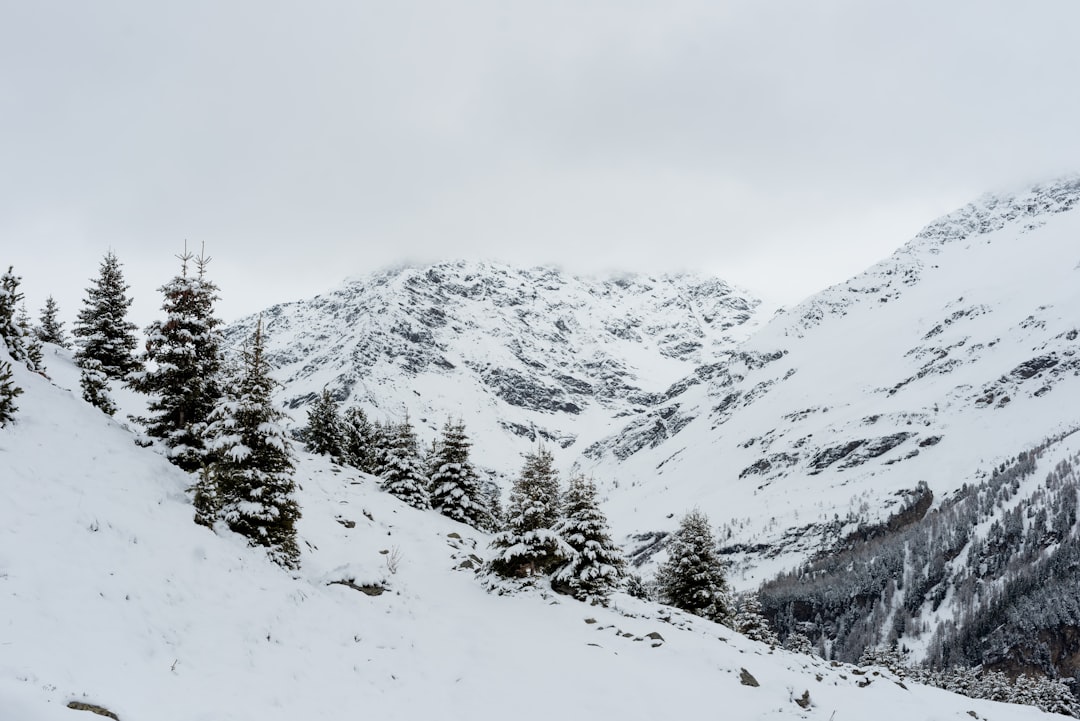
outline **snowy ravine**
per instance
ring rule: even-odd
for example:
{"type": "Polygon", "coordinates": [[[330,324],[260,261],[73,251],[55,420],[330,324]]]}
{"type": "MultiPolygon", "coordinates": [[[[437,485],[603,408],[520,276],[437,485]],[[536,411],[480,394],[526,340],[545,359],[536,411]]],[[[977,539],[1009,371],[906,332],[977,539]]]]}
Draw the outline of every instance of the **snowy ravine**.
{"type": "Polygon", "coordinates": [[[46,363],[56,384],[16,367],[15,380],[24,389],[16,422],[0,431],[0,718],[23,721],[93,718],[66,707],[72,701],[104,707],[124,721],[260,721],[351,718],[412,719],[688,718],[878,720],[1050,718],[1032,708],[978,701],[919,686],[902,687],[884,674],[855,675],[850,668],[766,648],[709,623],[618,594],[611,609],[590,607],[558,596],[489,596],[466,567],[485,554],[486,537],[430,512],[419,512],[376,490],[374,479],[300,455],[302,571],[291,577],[231,534],[216,535],[192,522],[193,509],[184,490],[191,480],[153,452],[136,446],[130,433],[73,394],[76,375],[65,354],[47,346],[46,363]]]}

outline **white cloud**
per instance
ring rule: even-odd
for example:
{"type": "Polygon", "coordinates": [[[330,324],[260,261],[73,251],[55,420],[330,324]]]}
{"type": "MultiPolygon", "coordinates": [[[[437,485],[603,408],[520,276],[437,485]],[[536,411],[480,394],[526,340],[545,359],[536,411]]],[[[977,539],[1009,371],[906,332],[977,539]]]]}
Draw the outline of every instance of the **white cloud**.
{"type": "Polygon", "coordinates": [[[4,262],[18,266],[33,307],[53,292],[71,313],[105,249],[115,248],[129,270],[142,321],[154,316],[156,287],[169,278],[183,240],[206,241],[215,260],[227,317],[311,292],[401,258],[494,257],[517,262],[555,262],[571,268],[706,268],[789,300],[885,256],[924,223],[984,190],[1027,183],[1080,168],[1080,97],[1070,91],[1080,54],[1073,37],[1080,10],[1075,3],[917,2],[886,6],[863,3],[548,2],[515,6],[493,2],[312,3],[196,2],[160,7],[128,2],[81,4],[43,1],[7,9],[0,33],[0,233],[4,262]],[[791,275],[777,269],[787,258],[799,269],[791,275]]]}

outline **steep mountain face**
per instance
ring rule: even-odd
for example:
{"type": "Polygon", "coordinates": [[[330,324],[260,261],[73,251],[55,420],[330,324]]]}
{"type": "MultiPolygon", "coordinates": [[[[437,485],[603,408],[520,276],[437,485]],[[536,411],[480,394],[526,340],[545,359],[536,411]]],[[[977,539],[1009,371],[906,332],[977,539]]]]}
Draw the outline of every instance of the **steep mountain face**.
{"type": "MultiPolygon", "coordinates": [[[[262,314],[270,355],[284,384],[283,399],[301,424],[305,406],[325,387],[346,405],[360,405],[376,418],[399,420],[406,411],[429,439],[450,415],[464,419],[480,463],[504,472],[517,471],[521,452],[540,439],[571,461],[580,449],[619,427],[612,421],[653,407],[675,392],[670,387],[748,335],[760,303],[716,279],[688,275],[581,278],[549,268],[516,269],[496,264],[459,262],[387,271],[348,284],[315,299],[271,307],[262,314]]],[[[231,341],[238,342],[250,334],[256,319],[250,317],[228,328],[231,341]]],[[[657,443],[678,430],[678,419],[654,431],[649,442],[657,443]]]]}
{"type": "Polygon", "coordinates": [[[982,476],[979,472],[1080,424],[1080,216],[1080,179],[1070,179],[1034,188],[1020,195],[987,197],[933,223],[892,256],[845,283],[833,287],[776,316],[742,345],[721,351],[664,404],[641,410],[622,430],[588,447],[580,467],[607,483],[611,514],[643,561],[687,508],[697,505],[723,526],[730,554],[741,567],[735,584],[749,587],[838,542],[860,527],[905,510],[924,482],[933,502],[982,476]],[[685,420],[681,432],[652,447],[638,443],[643,428],[661,411],[685,420]]]}

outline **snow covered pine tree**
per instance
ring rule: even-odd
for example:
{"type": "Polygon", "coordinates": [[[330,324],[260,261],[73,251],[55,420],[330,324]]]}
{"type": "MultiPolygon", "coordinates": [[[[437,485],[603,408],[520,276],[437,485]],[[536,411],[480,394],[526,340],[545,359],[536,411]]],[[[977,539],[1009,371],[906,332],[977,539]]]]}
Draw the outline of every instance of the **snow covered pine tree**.
{"type": "MultiPolygon", "coordinates": [[[[134,354],[138,341],[136,336],[137,326],[125,318],[133,300],[126,295],[129,286],[125,283],[120,263],[115,254],[109,251],[100,264],[99,275],[86,290],[86,296],[83,300],[84,306],[79,312],[73,330],[77,346],[75,359],[80,368],[86,369],[90,360],[98,360],[98,370],[109,379],[122,380],[131,372],[141,370],[141,364],[134,354]]],[[[42,317],[42,326],[44,330],[49,306],[48,301],[42,317]]]]}
{"type": "MultiPolygon", "coordinates": [[[[115,254],[109,250],[101,263],[98,277],[86,291],[83,308],[79,311],[73,331],[77,346],[75,361],[82,370],[80,384],[83,390],[83,398],[110,416],[117,411],[109,386],[109,379],[122,380],[130,373],[141,370],[142,365],[133,354],[138,342],[135,333],[137,326],[125,319],[132,301],[126,294],[129,287],[124,280],[120,263],[115,254]]],[[[41,322],[44,328],[48,308],[48,303],[41,322]]]]}
{"type": "Polygon", "coordinates": [[[118,409],[111,395],[107,376],[103,370],[101,362],[96,359],[91,358],[83,361],[83,365],[80,377],[80,383],[83,399],[108,415],[113,416],[118,409]]]}
{"type": "Polygon", "coordinates": [[[668,544],[668,559],[658,571],[656,580],[658,593],[663,602],[702,617],[721,623],[730,623],[731,614],[729,593],[721,562],[707,516],[695,509],[685,516],[668,544]]]}
{"type": "Polygon", "coordinates": [[[12,421],[18,408],[13,400],[24,391],[14,384],[11,364],[5,360],[0,360],[0,429],[12,421]]]}
{"type": "MultiPolygon", "coordinates": [[[[15,322],[15,308],[19,299],[17,278],[14,283],[9,283],[8,277],[16,278],[13,273],[13,268],[9,268],[7,273],[0,282],[0,350],[4,350],[15,360],[20,360],[15,355],[15,349],[22,339],[21,333],[15,322]]],[[[18,408],[13,400],[24,391],[14,383],[11,364],[6,360],[0,359],[0,429],[12,421],[18,408]]]]}
{"type": "Polygon", "coordinates": [[[553,529],[559,518],[559,490],[557,473],[553,468],[553,455],[542,445],[537,452],[527,455],[522,472],[512,488],[506,512],[506,527],[492,539],[490,546],[494,552],[488,563],[489,570],[505,578],[526,578],[545,575],[559,564],[573,557],[573,550],[553,529]]]}
{"type": "Polygon", "coordinates": [[[42,343],[33,330],[31,320],[24,302],[19,308],[16,318],[16,323],[22,330],[26,344],[27,356],[27,367],[44,374],[45,368],[43,360],[43,354],[42,343]]]}
{"type": "Polygon", "coordinates": [[[353,406],[347,409],[342,416],[343,445],[342,452],[345,461],[348,465],[368,473],[374,473],[374,460],[375,456],[372,425],[368,420],[366,413],[361,408],[353,406]]]}
{"type": "Polygon", "coordinates": [[[386,452],[380,473],[382,490],[390,493],[415,508],[425,510],[431,507],[426,475],[419,453],[417,439],[407,414],[403,422],[393,427],[390,444],[386,452]]]}
{"type": "Polygon", "coordinates": [[[203,433],[207,419],[222,394],[220,383],[221,352],[220,321],[213,316],[217,286],[205,278],[205,269],[210,259],[201,254],[195,260],[198,271],[196,276],[188,276],[188,263],[194,256],[186,251],[178,257],[182,263],[181,273],[160,289],[164,296],[162,308],[167,317],[151,324],[147,329],[147,360],[156,362],[155,370],[131,373],[127,381],[135,390],[152,396],[148,406],[151,417],[137,419],[145,425],[149,436],[161,439],[171,462],[189,472],[197,471],[204,463],[203,433]]]}
{"type": "Polygon", "coordinates": [[[477,528],[487,528],[490,523],[490,510],[478,476],[469,459],[471,444],[466,434],[463,421],[452,422],[447,420],[432,463],[433,471],[430,483],[432,506],[445,516],[477,528]]]}
{"type": "Polygon", "coordinates": [[[779,639],[768,624],[763,612],[761,604],[756,594],[751,593],[743,598],[734,619],[734,630],[753,640],[764,643],[774,648],[779,644],[779,639]]]}
{"type": "Polygon", "coordinates": [[[39,324],[35,331],[40,342],[53,344],[65,348],[69,346],[63,326],[63,322],[58,319],[59,308],[54,299],[51,295],[47,297],[45,305],[42,309],[39,318],[39,324]]]}
{"type": "Polygon", "coordinates": [[[4,341],[13,360],[25,364],[28,370],[40,373],[45,372],[42,364],[40,343],[31,333],[28,323],[20,318],[19,310],[23,296],[18,289],[22,278],[14,274],[13,267],[9,266],[9,270],[0,277],[0,340],[4,341]]]}
{"type": "Polygon", "coordinates": [[[573,551],[572,557],[553,575],[553,588],[564,590],[580,600],[605,606],[610,593],[619,585],[624,574],[625,562],[619,549],[611,540],[606,518],[599,509],[596,485],[582,476],[574,476],[570,481],[563,500],[562,516],[553,529],[573,551]]]}
{"type": "Polygon", "coordinates": [[[209,526],[219,517],[234,531],[246,537],[250,545],[265,547],[272,560],[286,568],[295,569],[300,565],[295,526],[301,512],[296,501],[290,443],[281,422],[285,415],[274,406],[271,398],[274,382],[269,375],[270,369],[264,355],[261,318],[254,334],[243,354],[243,366],[238,378],[233,379],[209,416],[207,430],[207,444],[210,461],[207,471],[196,485],[197,521],[209,526]]]}
{"type": "Polygon", "coordinates": [[[346,437],[337,401],[328,389],[324,388],[308,411],[308,422],[303,432],[303,437],[306,449],[311,453],[330,456],[333,461],[338,463],[342,462],[346,437]]]}

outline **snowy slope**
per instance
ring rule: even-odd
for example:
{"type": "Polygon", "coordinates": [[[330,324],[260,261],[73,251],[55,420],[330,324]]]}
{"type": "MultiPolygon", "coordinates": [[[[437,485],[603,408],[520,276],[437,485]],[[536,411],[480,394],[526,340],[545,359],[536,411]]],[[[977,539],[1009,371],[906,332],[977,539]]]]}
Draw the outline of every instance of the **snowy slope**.
{"type": "MultiPolygon", "coordinates": [[[[407,410],[423,441],[434,437],[449,416],[462,417],[477,450],[477,463],[502,472],[515,472],[520,466],[520,454],[541,439],[569,464],[582,448],[622,426],[616,419],[653,405],[672,384],[745,336],[754,325],[759,303],[716,279],[690,275],[583,278],[549,268],[518,269],[493,263],[455,262],[417,268],[399,268],[352,281],[315,299],[274,306],[263,313],[269,351],[286,386],[280,395],[303,423],[306,404],[327,387],[346,405],[361,405],[374,419],[399,421],[407,410]]],[[[229,327],[229,338],[236,343],[251,334],[256,318],[247,318],[229,327]]]]}
{"type": "Polygon", "coordinates": [[[607,484],[614,521],[625,533],[671,530],[684,509],[697,505],[731,533],[728,542],[749,565],[740,585],[751,586],[821,547],[823,534],[839,535],[845,522],[886,517],[921,480],[939,497],[978,476],[978,472],[1080,422],[1080,206],[1080,181],[1074,177],[1015,195],[987,197],[934,223],[890,257],[847,282],[828,289],[774,318],[744,343],[724,354],[711,378],[674,398],[686,428],[658,446],[620,456],[619,449],[640,431],[635,422],[590,449],[581,467],[607,484]]]}
{"type": "Polygon", "coordinates": [[[412,719],[684,718],[710,714],[742,719],[1032,719],[1046,717],[1034,709],[973,700],[918,686],[903,688],[883,675],[854,676],[847,667],[767,649],[717,626],[619,595],[610,611],[538,594],[510,597],[488,595],[463,563],[483,554],[486,539],[433,513],[418,512],[377,491],[373,479],[329,465],[322,458],[300,458],[302,570],[290,577],[231,535],[218,536],[194,524],[185,489],[190,479],[149,450],[136,447],[129,432],[64,389],[75,377],[63,356],[49,352],[47,362],[57,385],[16,368],[16,382],[25,389],[16,423],[0,431],[0,718],[27,721],[81,718],[65,707],[71,700],[106,707],[124,721],[272,720],[357,718],[412,719]],[[387,589],[373,597],[334,581],[387,589]],[[754,675],[760,687],[740,684],[741,669],[754,675]],[[796,705],[806,690],[811,706],[796,705]]]}

